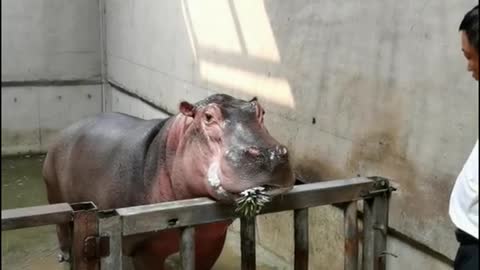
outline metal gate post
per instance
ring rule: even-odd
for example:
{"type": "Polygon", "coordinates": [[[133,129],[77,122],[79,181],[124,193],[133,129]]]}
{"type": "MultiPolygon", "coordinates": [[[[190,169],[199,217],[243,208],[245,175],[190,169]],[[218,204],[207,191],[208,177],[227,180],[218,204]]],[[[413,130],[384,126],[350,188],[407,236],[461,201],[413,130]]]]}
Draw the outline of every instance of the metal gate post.
{"type": "Polygon", "coordinates": [[[347,203],[344,212],[344,233],[345,237],[344,250],[345,254],[344,257],[344,270],[357,270],[358,264],[358,239],[359,235],[358,233],[357,210],[357,201],[354,201],[347,203]]]}
{"type": "Polygon", "coordinates": [[[255,217],[242,217],[241,220],[241,270],[256,270],[256,257],[255,240],[256,242],[255,233],[255,217]]]}
{"type": "Polygon", "coordinates": [[[105,237],[108,241],[108,253],[104,254],[105,256],[100,259],[100,270],[123,270],[122,245],[122,225],[120,216],[117,215],[115,211],[104,211],[99,213],[99,233],[100,237],[105,237]]]}
{"type": "Polygon", "coordinates": [[[377,190],[369,194],[374,196],[364,200],[363,241],[363,253],[362,264],[364,270],[386,270],[386,259],[385,261],[388,227],[388,216],[389,200],[391,191],[395,190],[389,183],[387,179],[376,177],[372,177],[376,182],[376,186],[377,190]]]}
{"type": "Polygon", "coordinates": [[[298,209],[294,210],[294,270],[308,270],[309,244],[309,236],[308,207],[303,209],[298,209]]]}
{"type": "Polygon", "coordinates": [[[194,226],[190,226],[182,229],[181,234],[180,253],[182,268],[182,270],[194,270],[195,268],[195,228],[194,226]]]}
{"type": "Polygon", "coordinates": [[[97,258],[85,256],[89,253],[87,242],[86,241],[88,237],[97,237],[97,223],[96,206],[90,202],[85,203],[80,203],[72,204],[71,206],[74,211],[73,214],[73,220],[72,251],[72,260],[71,268],[74,270],[99,270],[99,262],[97,258]]]}
{"type": "Polygon", "coordinates": [[[374,231],[373,226],[374,222],[373,203],[373,199],[365,199],[363,205],[364,205],[363,222],[363,234],[362,257],[362,270],[374,270],[373,264],[374,260],[374,231]]]}
{"type": "Polygon", "coordinates": [[[386,270],[386,252],[388,220],[388,194],[385,193],[380,196],[376,196],[373,201],[373,207],[375,215],[375,223],[373,224],[374,234],[374,264],[374,270],[386,270]]]}

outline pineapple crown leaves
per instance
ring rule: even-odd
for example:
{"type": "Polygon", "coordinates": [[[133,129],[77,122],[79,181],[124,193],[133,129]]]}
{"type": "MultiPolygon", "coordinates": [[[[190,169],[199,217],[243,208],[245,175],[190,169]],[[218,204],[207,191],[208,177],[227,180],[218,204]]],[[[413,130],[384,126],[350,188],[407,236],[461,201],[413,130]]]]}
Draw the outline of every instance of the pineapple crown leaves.
{"type": "Polygon", "coordinates": [[[266,203],[271,202],[271,196],[268,195],[263,187],[253,187],[255,188],[248,189],[240,193],[241,197],[236,200],[237,206],[235,212],[241,216],[248,217],[252,217],[259,213],[266,203]]]}

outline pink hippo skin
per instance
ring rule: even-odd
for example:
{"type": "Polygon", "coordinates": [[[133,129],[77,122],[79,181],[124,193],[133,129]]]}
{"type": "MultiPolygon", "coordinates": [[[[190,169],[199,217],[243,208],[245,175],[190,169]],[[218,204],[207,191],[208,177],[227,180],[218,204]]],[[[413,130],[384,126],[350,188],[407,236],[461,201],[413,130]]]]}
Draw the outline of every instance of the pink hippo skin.
{"type": "MultiPolygon", "coordinates": [[[[273,196],[286,192],[294,185],[294,178],[288,156],[287,148],[275,140],[268,132],[263,123],[264,111],[255,97],[249,101],[240,100],[227,95],[218,94],[209,97],[195,104],[182,102],[179,107],[180,113],[167,119],[144,120],[118,113],[106,113],[80,121],[61,132],[48,151],[43,169],[49,203],[92,201],[101,209],[108,209],[202,197],[207,197],[227,203],[232,203],[239,193],[252,187],[263,186],[273,196]]],[[[174,229],[158,233],[135,236],[124,239],[123,249],[125,254],[132,257],[136,269],[163,269],[165,258],[179,250],[179,230],[174,229]]],[[[222,250],[228,227],[232,221],[227,221],[198,226],[195,233],[196,249],[196,270],[211,269],[222,250]]],[[[57,230],[61,250],[67,257],[71,244],[67,225],[58,225],[57,230]]]]}

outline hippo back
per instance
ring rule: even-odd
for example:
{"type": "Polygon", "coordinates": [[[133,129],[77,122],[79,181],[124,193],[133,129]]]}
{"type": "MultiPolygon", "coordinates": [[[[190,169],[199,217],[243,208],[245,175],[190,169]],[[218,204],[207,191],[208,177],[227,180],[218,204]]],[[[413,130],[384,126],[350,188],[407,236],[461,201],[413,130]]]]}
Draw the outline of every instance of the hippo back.
{"type": "MultiPolygon", "coordinates": [[[[63,131],[49,150],[44,166],[44,176],[49,192],[49,200],[64,202],[94,201],[100,209],[121,207],[145,203],[145,168],[149,167],[148,171],[154,171],[156,164],[148,164],[147,157],[152,143],[162,130],[167,119],[145,120],[119,113],[105,113],[78,122],[63,131]]],[[[157,159],[158,153],[153,154],[157,159]]],[[[152,151],[157,152],[157,149],[152,149],[152,151]]]]}

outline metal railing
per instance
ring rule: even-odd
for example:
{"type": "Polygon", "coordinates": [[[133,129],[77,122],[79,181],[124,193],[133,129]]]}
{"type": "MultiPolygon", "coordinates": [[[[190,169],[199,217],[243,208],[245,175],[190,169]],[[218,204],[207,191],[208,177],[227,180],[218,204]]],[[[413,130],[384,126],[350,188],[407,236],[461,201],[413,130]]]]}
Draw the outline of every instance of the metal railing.
{"type": "MultiPolygon", "coordinates": [[[[215,222],[236,219],[234,206],[218,203],[207,198],[193,199],[99,211],[93,203],[61,204],[6,210],[2,210],[2,231],[51,224],[70,223],[72,231],[71,262],[73,269],[78,270],[88,269],[117,270],[123,269],[122,241],[125,237],[175,228],[181,230],[180,247],[180,254],[182,269],[187,270],[194,269],[195,263],[195,226],[215,222]]],[[[275,197],[259,214],[264,214],[294,210],[294,270],[308,270],[309,238],[308,208],[332,204],[343,207],[344,213],[344,227],[345,239],[344,270],[357,270],[359,263],[359,239],[363,237],[362,248],[361,268],[365,270],[380,270],[386,267],[385,259],[388,221],[388,205],[390,194],[393,189],[387,179],[377,177],[327,181],[309,184],[297,185],[288,193],[275,197]],[[363,201],[363,235],[359,233],[357,201],[363,201]]],[[[241,218],[241,269],[255,269],[256,262],[255,251],[255,217],[251,218],[241,218]]]]}

